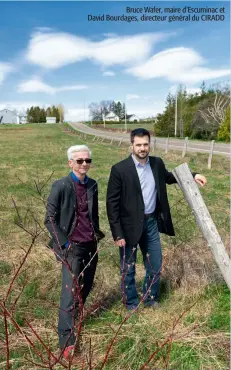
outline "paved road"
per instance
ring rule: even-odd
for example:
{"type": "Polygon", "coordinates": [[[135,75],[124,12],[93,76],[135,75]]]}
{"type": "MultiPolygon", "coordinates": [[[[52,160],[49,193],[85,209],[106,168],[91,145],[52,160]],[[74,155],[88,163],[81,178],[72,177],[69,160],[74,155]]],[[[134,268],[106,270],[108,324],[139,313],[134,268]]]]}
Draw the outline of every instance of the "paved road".
{"type": "MultiPolygon", "coordinates": [[[[81,132],[97,136],[104,137],[111,140],[112,138],[119,141],[122,137],[124,141],[129,142],[129,133],[123,133],[106,131],[95,129],[81,123],[69,123],[73,128],[81,132]]],[[[194,152],[198,152],[207,153],[210,151],[210,142],[203,141],[189,140],[188,151],[194,152]]],[[[230,156],[230,144],[222,143],[215,142],[214,149],[214,154],[218,154],[228,156],[230,156]]],[[[180,150],[182,151],[184,143],[184,140],[177,139],[171,138],[169,141],[169,149],[180,150]]],[[[156,140],[157,146],[164,148],[166,142],[166,138],[161,138],[157,137],[156,140]]]]}

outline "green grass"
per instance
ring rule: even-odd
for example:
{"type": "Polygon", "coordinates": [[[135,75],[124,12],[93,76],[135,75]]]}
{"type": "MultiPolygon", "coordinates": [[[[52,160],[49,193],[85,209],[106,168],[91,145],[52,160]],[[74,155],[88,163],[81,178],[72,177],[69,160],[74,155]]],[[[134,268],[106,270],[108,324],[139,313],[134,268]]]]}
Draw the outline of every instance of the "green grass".
{"type": "MultiPolygon", "coordinates": [[[[51,184],[54,180],[68,174],[66,151],[69,146],[85,142],[93,152],[93,165],[89,175],[98,180],[99,187],[100,219],[101,228],[106,232],[109,242],[100,252],[95,287],[88,300],[87,307],[98,298],[102,299],[105,307],[89,317],[84,323],[83,332],[84,343],[87,347],[91,336],[93,350],[97,353],[104,353],[126,314],[120,300],[119,285],[118,252],[111,240],[105,209],[105,194],[111,165],[128,156],[127,147],[110,146],[107,142],[101,143],[93,142],[90,136],[83,140],[78,137],[64,133],[61,125],[47,125],[38,124],[21,126],[0,126],[0,177],[0,244],[1,248],[0,267],[0,299],[4,299],[10,281],[32,239],[15,225],[14,221],[19,219],[12,203],[12,197],[17,205],[21,220],[30,231],[36,230],[32,214],[42,228],[45,211],[44,201],[49,193],[51,184]],[[35,184],[44,188],[40,197],[35,184]]],[[[169,370],[182,369],[224,370],[229,368],[229,293],[211,260],[207,244],[202,241],[200,232],[195,223],[193,216],[184,201],[181,191],[173,186],[168,188],[171,210],[177,234],[176,238],[162,237],[165,272],[163,270],[161,306],[155,311],[141,308],[136,315],[127,320],[120,330],[105,369],[110,370],[138,370],[161,343],[165,341],[171,331],[173,320],[186,311],[177,327],[178,338],[173,344],[169,361],[169,370]],[[199,268],[203,269],[201,275],[197,275],[199,268]],[[208,281],[204,281],[204,275],[208,276],[208,281]],[[182,262],[184,267],[180,269],[182,262]]],[[[54,328],[57,324],[57,308],[59,304],[61,268],[56,262],[52,252],[45,247],[48,236],[44,229],[28,257],[26,263],[15,282],[7,304],[9,309],[23,288],[13,316],[30,336],[30,331],[27,327],[25,319],[29,320],[45,342],[50,343],[53,350],[57,349],[58,339],[54,328]]],[[[207,155],[199,153],[189,153],[183,160],[179,152],[170,152],[166,155],[161,151],[156,154],[162,156],[169,171],[181,163],[187,162],[192,170],[203,173],[208,179],[208,185],[201,192],[223,240],[228,247],[229,238],[229,161],[225,157],[214,156],[212,170],[207,170],[207,155]]],[[[13,325],[9,323],[9,331],[11,338],[11,347],[12,369],[33,369],[24,357],[32,358],[26,342],[20,338],[13,325]]],[[[163,348],[151,365],[150,369],[164,369],[164,357],[167,353],[167,348],[163,348]]],[[[141,255],[139,253],[137,268],[137,284],[140,290],[142,283],[143,271],[141,255]]],[[[4,326],[0,310],[0,338],[4,338],[4,326]]],[[[0,369],[6,359],[0,343],[0,369]]],[[[36,345],[40,348],[38,343],[34,338],[36,345]]]]}
{"type": "MultiPolygon", "coordinates": [[[[127,129],[129,130],[133,130],[133,129],[141,127],[151,131],[153,131],[153,123],[146,123],[140,122],[138,123],[127,123],[127,129]]],[[[123,123],[113,124],[105,123],[105,128],[108,129],[112,128],[113,129],[119,129],[124,131],[125,129],[125,124],[123,123]]],[[[98,124],[96,125],[102,129],[104,128],[104,125],[102,124],[98,124]]],[[[91,123],[87,123],[87,125],[91,126],[91,123]]]]}

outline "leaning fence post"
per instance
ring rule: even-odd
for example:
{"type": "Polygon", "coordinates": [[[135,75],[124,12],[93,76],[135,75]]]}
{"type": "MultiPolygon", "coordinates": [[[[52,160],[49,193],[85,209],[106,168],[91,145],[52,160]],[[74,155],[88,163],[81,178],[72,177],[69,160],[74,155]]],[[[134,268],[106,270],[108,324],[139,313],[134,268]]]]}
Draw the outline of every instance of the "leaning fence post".
{"type": "Polygon", "coordinates": [[[155,153],[156,149],[156,140],[154,137],[153,144],[153,153],[155,153]]]}
{"type": "Polygon", "coordinates": [[[208,161],[208,169],[211,169],[212,159],[214,147],[215,140],[212,140],[211,143],[210,151],[208,161]]]}
{"type": "Polygon", "coordinates": [[[231,285],[230,276],[230,260],[220,236],[205,204],[201,194],[197,185],[193,178],[188,166],[187,163],[184,163],[174,169],[173,173],[180,187],[183,192],[185,198],[193,212],[194,216],[199,227],[202,232],[204,237],[207,241],[216,262],[230,290],[231,285]]]}
{"type": "Polygon", "coordinates": [[[122,137],[119,143],[119,147],[120,147],[123,140],[123,137],[122,137]]]}
{"type": "Polygon", "coordinates": [[[183,149],[182,154],[182,159],[184,157],[187,152],[188,144],[188,137],[185,137],[185,140],[183,149]]]}
{"type": "Polygon", "coordinates": [[[167,155],[168,151],[169,139],[169,135],[167,139],[166,138],[166,143],[165,152],[167,155]]]}

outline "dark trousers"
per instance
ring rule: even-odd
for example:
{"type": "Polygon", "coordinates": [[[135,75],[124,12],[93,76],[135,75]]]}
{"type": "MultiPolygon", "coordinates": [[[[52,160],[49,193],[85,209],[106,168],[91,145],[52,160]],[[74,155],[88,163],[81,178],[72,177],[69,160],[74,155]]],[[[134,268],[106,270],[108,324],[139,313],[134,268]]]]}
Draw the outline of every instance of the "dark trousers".
{"type": "Polygon", "coordinates": [[[58,328],[59,340],[59,344],[61,349],[67,346],[74,345],[76,337],[75,339],[74,329],[77,323],[78,315],[92,287],[98,259],[98,253],[95,254],[97,248],[95,242],[86,246],[80,246],[73,243],[72,244],[66,255],[66,262],[62,262],[62,285],[60,303],[58,328]]]}
{"type": "MultiPolygon", "coordinates": [[[[153,302],[159,299],[160,281],[160,275],[162,263],[162,255],[159,232],[157,225],[157,221],[155,216],[151,216],[150,218],[144,220],[143,232],[139,241],[139,245],[143,256],[143,260],[146,272],[143,285],[143,303],[148,306],[153,304],[153,302]]],[[[135,279],[135,267],[137,256],[137,245],[130,245],[126,244],[124,248],[120,247],[120,260],[121,282],[121,287],[125,304],[127,308],[132,308],[140,303],[139,302],[135,279]]]]}

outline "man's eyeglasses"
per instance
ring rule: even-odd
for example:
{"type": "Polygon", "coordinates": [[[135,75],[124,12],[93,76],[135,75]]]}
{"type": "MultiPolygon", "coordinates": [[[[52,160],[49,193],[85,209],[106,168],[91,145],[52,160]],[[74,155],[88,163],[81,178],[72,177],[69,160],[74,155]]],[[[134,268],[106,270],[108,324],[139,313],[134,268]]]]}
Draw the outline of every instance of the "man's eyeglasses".
{"type": "Polygon", "coordinates": [[[76,160],[73,159],[76,163],[81,165],[82,164],[85,162],[86,164],[90,164],[92,161],[92,159],[90,158],[82,159],[81,157],[80,159],[76,159],[76,160]]]}

